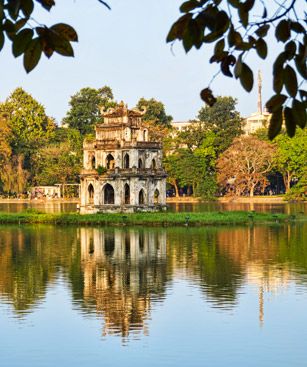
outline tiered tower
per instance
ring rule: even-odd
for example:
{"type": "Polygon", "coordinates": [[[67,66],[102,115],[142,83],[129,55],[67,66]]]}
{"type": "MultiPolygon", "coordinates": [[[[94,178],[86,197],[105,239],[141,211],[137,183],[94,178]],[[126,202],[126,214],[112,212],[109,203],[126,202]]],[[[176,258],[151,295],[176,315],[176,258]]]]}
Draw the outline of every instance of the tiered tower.
{"type": "Polygon", "coordinates": [[[147,128],[142,125],[142,117],[146,111],[134,109],[130,110],[122,102],[115,108],[111,108],[106,111],[102,110],[103,122],[96,125],[96,139],[91,142],[85,141],[83,147],[84,151],[83,168],[81,175],[81,213],[114,212],[156,211],[166,209],[166,174],[162,167],[162,150],[161,143],[149,141],[147,128]]]}

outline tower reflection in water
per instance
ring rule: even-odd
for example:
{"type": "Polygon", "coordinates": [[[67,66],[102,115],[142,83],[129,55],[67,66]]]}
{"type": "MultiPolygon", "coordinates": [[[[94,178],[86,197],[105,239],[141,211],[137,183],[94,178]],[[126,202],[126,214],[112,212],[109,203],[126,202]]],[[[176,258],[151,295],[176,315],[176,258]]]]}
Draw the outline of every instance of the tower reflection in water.
{"type": "Polygon", "coordinates": [[[116,334],[126,337],[131,333],[136,335],[140,332],[147,334],[146,320],[148,319],[152,303],[163,298],[167,281],[166,260],[166,231],[147,231],[132,229],[123,230],[119,229],[90,229],[80,229],[81,255],[81,262],[84,275],[84,282],[83,299],[86,304],[95,304],[97,313],[102,315],[104,320],[103,335],[116,334]]]}

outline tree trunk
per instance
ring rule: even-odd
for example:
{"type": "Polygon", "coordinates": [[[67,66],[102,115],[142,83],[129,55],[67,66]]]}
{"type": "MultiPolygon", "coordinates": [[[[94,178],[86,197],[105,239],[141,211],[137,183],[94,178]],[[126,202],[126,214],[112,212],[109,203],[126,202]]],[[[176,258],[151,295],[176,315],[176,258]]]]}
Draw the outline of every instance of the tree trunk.
{"type": "Polygon", "coordinates": [[[173,185],[175,189],[175,197],[179,197],[179,190],[176,180],[173,182],[173,185]]]}
{"type": "Polygon", "coordinates": [[[290,188],[291,178],[292,178],[289,172],[285,172],[287,173],[284,175],[283,174],[283,179],[285,187],[286,193],[288,193],[291,187],[290,188]]]}

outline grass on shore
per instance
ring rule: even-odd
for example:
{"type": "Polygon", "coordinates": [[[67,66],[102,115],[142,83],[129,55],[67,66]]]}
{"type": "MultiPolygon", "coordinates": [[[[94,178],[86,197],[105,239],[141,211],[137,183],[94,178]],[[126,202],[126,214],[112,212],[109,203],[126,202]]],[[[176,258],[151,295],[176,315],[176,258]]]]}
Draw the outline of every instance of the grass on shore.
{"type": "Polygon", "coordinates": [[[34,210],[18,213],[0,213],[0,224],[37,224],[41,223],[63,225],[126,225],[165,226],[177,226],[188,225],[192,226],[213,225],[225,225],[257,223],[277,223],[300,220],[307,220],[307,216],[301,214],[297,216],[282,214],[262,213],[242,211],[209,212],[191,213],[133,213],[134,214],[111,213],[81,215],[77,213],[61,213],[55,214],[41,213],[34,210]]]}

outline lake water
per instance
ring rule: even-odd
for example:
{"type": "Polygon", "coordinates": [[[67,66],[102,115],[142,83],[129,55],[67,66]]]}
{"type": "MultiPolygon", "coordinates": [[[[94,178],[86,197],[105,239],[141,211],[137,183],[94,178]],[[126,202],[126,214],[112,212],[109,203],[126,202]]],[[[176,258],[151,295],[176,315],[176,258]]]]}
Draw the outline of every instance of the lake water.
{"type": "Polygon", "coordinates": [[[306,366],[307,356],[307,222],[289,225],[281,225],[246,227],[163,228],[150,229],[121,227],[117,228],[91,228],[40,226],[0,226],[0,366],[6,367],[149,366],[230,366],[281,367],[306,366]]]}
{"type": "MultiPolygon", "coordinates": [[[[293,214],[302,213],[307,214],[307,202],[295,203],[274,203],[270,204],[248,203],[222,203],[215,201],[217,202],[199,203],[172,203],[168,204],[168,210],[178,212],[196,212],[217,211],[240,210],[250,211],[254,210],[258,212],[267,212],[293,214]]],[[[0,212],[20,212],[29,209],[34,209],[48,213],[67,212],[77,212],[77,203],[54,202],[52,201],[41,202],[29,201],[30,202],[12,203],[0,203],[0,212]]]]}

